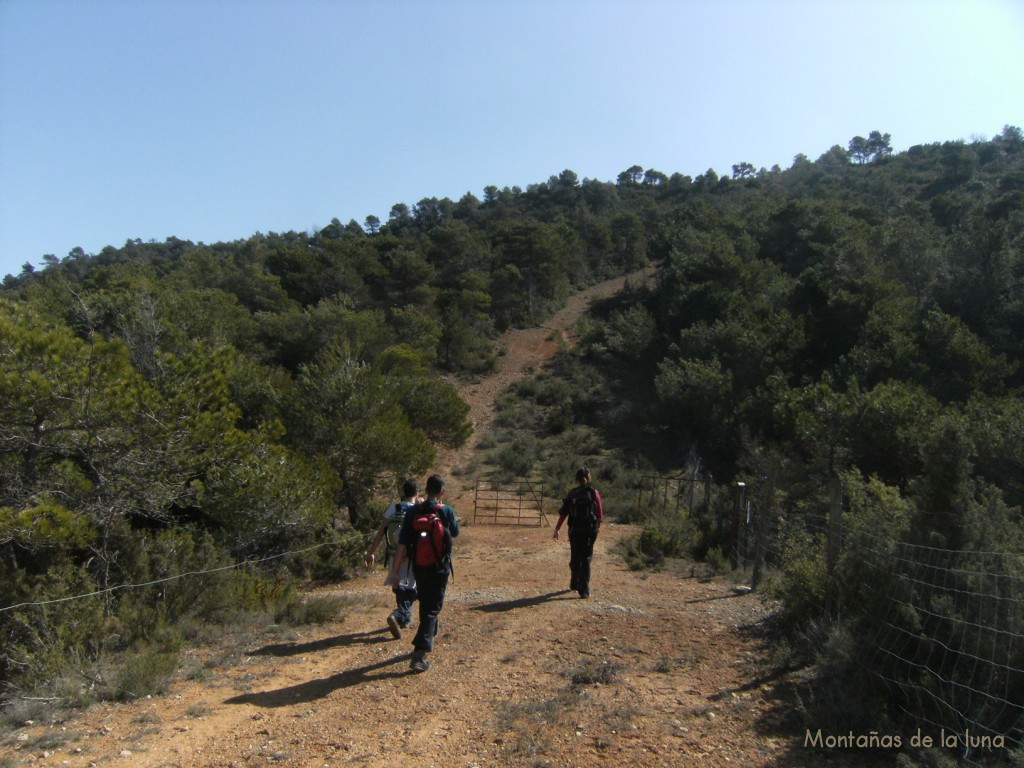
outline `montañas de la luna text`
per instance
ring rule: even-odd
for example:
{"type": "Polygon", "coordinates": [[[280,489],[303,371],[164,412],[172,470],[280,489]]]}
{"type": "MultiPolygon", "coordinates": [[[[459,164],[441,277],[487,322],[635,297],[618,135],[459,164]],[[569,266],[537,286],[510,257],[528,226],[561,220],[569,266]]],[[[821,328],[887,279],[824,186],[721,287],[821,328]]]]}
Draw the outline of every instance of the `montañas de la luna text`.
{"type": "Polygon", "coordinates": [[[1005,749],[1005,736],[1000,734],[988,735],[972,734],[969,728],[962,733],[947,730],[943,728],[939,730],[938,736],[925,733],[918,729],[916,733],[908,737],[900,734],[886,734],[871,730],[865,734],[858,734],[851,731],[845,734],[834,734],[824,733],[821,728],[814,731],[806,728],[803,746],[813,748],[840,749],[897,749],[907,745],[917,748],[928,748],[935,747],[955,749],[975,749],[994,750],[1005,749]]]}

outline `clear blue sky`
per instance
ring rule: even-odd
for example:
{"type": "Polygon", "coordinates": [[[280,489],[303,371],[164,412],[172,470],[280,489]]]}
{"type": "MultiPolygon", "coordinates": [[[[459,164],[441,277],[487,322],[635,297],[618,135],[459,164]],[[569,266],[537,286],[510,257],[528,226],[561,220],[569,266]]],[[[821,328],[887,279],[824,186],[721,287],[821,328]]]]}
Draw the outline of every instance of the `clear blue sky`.
{"type": "Polygon", "coordinates": [[[711,167],[724,176],[736,162],[787,168],[799,152],[814,160],[831,147],[876,129],[890,133],[895,151],[920,143],[993,137],[1007,124],[1024,127],[1024,3],[1020,0],[706,0],[544,0],[280,0],[0,0],[0,276],[79,246],[89,253],[133,239],[235,240],[260,232],[318,229],[337,219],[387,218],[392,205],[434,197],[483,196],[484,186],[528,186],[570,168],[580,177],[610,181],[631,165],[696,176],[711,167]]]}

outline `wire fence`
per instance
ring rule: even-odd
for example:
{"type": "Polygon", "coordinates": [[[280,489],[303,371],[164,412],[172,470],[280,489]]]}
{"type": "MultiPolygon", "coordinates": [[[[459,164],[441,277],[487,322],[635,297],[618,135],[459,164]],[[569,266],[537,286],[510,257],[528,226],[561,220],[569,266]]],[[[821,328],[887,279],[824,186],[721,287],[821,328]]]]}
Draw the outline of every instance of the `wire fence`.
{"type": "Polygon", "coordinates": [[[894,588],[886,597],[875,630],[869,667],[876,671],[895,703],[905,715],[955,736],[957,749],[967,761],[985,757],[997,747],[1021,748],[1024,728],[1024,560],[1020,554],[942,550],[904,543],[878,542],[862,553],[872,568],[891,577],[894,588]]]}
{"type": "Polygon", "coordinates": [[[258,565],[275,560],[296,556],[327,547],[341,547],[367,537],[365,533],[354,532],[338,541],[323,542],[296,550],[290,550],[261,558],[245,560],[213,568],[188,571],[138,583],[128,583],[113,585],[105,588],[84,593],[70,595],[45,600],[27,601],[0,607],[0,614],[28,607],[43,607],[111,594],[115,592],[149,588],[191,577],[199,577],[258,565]]]}
{"type": "Polygon", "coordinates": [[[331,610],[332,602],[320,602],[296,593],[291,573],[308,573],[307,568],[333,567],[335,551],[347,552],[340,560],[347,565],[355,556],[349,550],[363,550],[369,534],[352,530],[331,540],[302,545],[298,541],[285,551],[229,562],[210,546],[194,548],[177,537],[149,550],[136,560],[138,576],[104,584],[82,568],[66,568],[23,580],[18,573],[0,594],[0,681],[5,692],[1,704],[5,712],[23,702],[47,702],[60,707],[77,707],[95,697],[119,699],[157,690],[168,660],[178,656],[166,642],[176,643],[204,624],[224,626],[268,612],[275,622],[302,622],[331,610]],[[81,678],[91,681],[84,687],[74,682],[81,678]]]}
{"type": "Polygon", "coordinates": [[[829,610],[834,617],[858,615],[859,658],[910,728],[927,728],[936,746],[955,751],[965,763],[980,766],[1024,759],[1024,553],[947,550],[900,541],[868,531],[850,532],[842,526],[842,495],[833,500],[831,512],[780,513],[746,488],[735,490],[731,539],[733,567],[750,569],[752,585],[798,558],[817,558],[826,570],[829,610]],[[871,596],[869,605],[843,604],[843,595],[871,596]]]}
{"type": "MultiPolygon", "coordinates": [[[[947,550],[894,540],[862,530],[851,536],[842,526],[842,500],[833,490],[829,513],[779,514],[743,486],[734,493],[730,522],[719,506],[717,525],[730,530],[732,566],[750,570],[754,587],[765,574],[782,568],[790,557],[815,553],[827,561],[830,593],[841,593],[839,581],[852,577],[860,580],[860,589],[878,596],[865,611],[867,631],[862,634],[864,663],[909,723],[932,728],[940,745],[957,751],[967,764],[984,765],[1012,754],[1024,755],[1024,553],[947,550]],[[836,561],[845,554],[857,564],[853,570],[836,570],[836,561]]],[[[136,584],[121,584],[77,595],[0,606],[0,614],[34,606],[41,607],[232,570],[347,542],[327,542],[263,558],[204,570],[194,570],[136,584]]],[[[651,478],[646,485],[650,500],[659,499],[658,507],[683,515],[693,508],[697,478],[651,478]]],[[[849,609],[837,598],[831,609],[840,614],[849,609]]],[[[703,513],[711,514],[708,499],[699,497],[703,513]]]]}
{"type": "Polygon", "coordinates": [[[672,475],[644,474],[639,478],[636,508],[644,519],[649,519],[666,515],[678,515],[686,510],[693,510],[699,505],[706,507],[709,503],[711,492],[711,476],[692,471],[688,473],[672,475]]]}

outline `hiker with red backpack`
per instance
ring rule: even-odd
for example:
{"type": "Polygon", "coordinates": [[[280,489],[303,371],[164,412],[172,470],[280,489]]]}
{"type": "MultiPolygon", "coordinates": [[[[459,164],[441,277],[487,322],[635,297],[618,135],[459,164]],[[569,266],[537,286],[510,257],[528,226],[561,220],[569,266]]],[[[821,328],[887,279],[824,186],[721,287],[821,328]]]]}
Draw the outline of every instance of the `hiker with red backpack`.
{"type": "Polygon", "coordinates": [[[563,501],[553,535],[554,540],[559,540],[559,531],[564,522],[568,520],[570,550],[570,590],[578,592],[581,598],[590,598],[590,580],[593,549],[603,517],[603,507],[600,494],[592,485],[592,477],[589,468],[583,467],[576,472],[577,486],[571,490],[563,501]]]}
{"type": "MultiPolygon", "coordinates": [[[[369,567],[373,565],[376,551],[382,540],[385,544],[385,556],[384,561],[385,567],[398,556],[398,534],[405,517],[416,504],[423,500],[419,495],[419,485],[413,480],[407,480],[403,483],[401,500],[392,505],[385,511],[381,527],[364,557],[365,564],[369,567]]],[[[396,607],[387,618],[387,624],[393,636],[397,639],[401,637],[401,631],[412,623],[412,604],[417,598],[416,583],[410,561],[407,561],[395,576],[390,569],[384,585],[391,586],[395,595],[396,607]]]]}
{"type": "Polygon", "coordinates": [[[413,641],[414,650],[410,666],[414,672],[425,672],[431,667],[425,655],[432,651],[451,570],[451,541],[459,535],[459,527],[455,512],[450,506],[440,503],[446,490],[443,478],[436,474],[429,477],[426,484],[426,498],[407,513],[398,535],[399,546],[393,567],[393,573],[397,573],[406,559],[411,560],[419,597],[419,626],[413,641]]]}

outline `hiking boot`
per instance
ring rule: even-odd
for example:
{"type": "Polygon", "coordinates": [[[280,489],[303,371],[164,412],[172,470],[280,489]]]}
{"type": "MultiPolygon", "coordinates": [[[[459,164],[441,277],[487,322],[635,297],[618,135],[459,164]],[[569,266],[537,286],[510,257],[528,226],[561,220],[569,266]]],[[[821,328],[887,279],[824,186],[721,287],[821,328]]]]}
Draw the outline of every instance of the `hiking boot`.
{"type": "Polygon", "coordinates": [[[590,595],[589,591],[580,591],[579,594],[582,599],[589,599],[590,595]]]}
{"type": "Polygon", "coordinates": [[[394,638],[399,639],[402,635],[401,628],[395,616],[392,614],[387,617],[387,624],[394,638]]]}
{"type": "Polygon", "coordinates": [[[569,589],[571,591],[578,591],[578,586],[575,580],[574,580],[570,582],[569,589]]]}
{"type": "Polygon", "coordinates": [[[418,673],[426,672],[431,668],[431,664],[428,662],[423,654],[414,654],[411,661],[410,668],[413,672],[418,673]]]}

